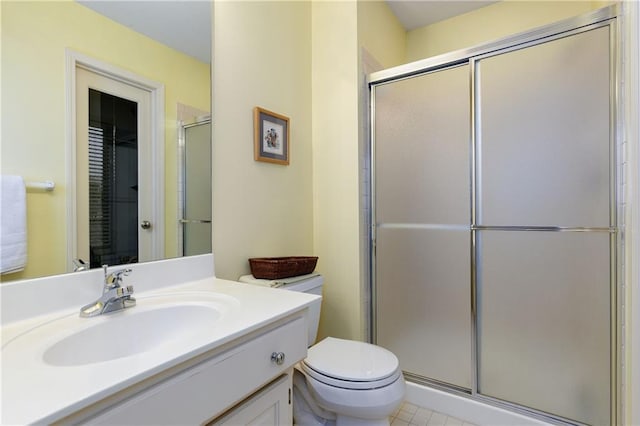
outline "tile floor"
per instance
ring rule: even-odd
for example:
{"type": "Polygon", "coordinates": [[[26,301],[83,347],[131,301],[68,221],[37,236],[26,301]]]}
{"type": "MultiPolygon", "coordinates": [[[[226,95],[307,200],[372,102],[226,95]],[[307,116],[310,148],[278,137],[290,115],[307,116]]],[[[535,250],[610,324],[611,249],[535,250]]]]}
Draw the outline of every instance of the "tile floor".
{"type": "Polygon", "coordinates": [[[391,415],[390,420],[391,426],[475,426],[475,425],[453,417],[405,402],[391,415]]]}

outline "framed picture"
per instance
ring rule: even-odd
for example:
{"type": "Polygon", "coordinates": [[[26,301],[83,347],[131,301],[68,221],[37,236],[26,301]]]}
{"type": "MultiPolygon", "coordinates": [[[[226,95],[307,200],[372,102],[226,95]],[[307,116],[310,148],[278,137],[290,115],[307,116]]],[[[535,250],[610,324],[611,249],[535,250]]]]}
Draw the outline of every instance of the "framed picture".
{"type": "Polygon", "coordinates": [[[285,165],[289,165],[289,118],[285,116],[264,109],[259,107],[254,107],[254,160],[285,165]]]}

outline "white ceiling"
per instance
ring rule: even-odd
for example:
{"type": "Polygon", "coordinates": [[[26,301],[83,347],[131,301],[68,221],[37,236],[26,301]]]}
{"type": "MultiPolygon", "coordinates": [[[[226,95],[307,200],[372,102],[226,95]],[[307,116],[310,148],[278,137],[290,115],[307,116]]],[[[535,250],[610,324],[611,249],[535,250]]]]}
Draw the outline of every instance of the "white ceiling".
{"type": "Polygon", "coordinates": [[[130,0],[126,1],[116,0],[76,0],[81,4],[123,25],[158,41],[166,45],[196,58],[205,63],[210,63],[211,45],[211,10],[209,1],[177,0],[154,0],[148,1],[130,0]]]}
{"type": "Polygon", "coordinates": [[[426,0],[386,0],[387,3],[405,29],[409,31],[418,28],[484,7],[498,1],[479,1],[481,0],[467,1],[450,0],[446,1],[426,0]]]}
{"type": "MultiPolygon", "coordinates": [[[[205,63],[210,63],[211,43],[210,1],[194,0],[75,0],[81,4],[109,18],[162,43],[196,58],[205,63]]],[[[385,0],[406,30],[411,30],[486,6],[497,1],[419,0],[385,0]]]]}

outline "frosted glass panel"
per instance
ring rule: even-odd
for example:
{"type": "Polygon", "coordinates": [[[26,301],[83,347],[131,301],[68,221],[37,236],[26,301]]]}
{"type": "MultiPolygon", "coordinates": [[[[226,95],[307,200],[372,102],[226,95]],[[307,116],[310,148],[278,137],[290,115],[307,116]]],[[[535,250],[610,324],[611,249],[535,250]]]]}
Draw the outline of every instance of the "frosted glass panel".
{"type": "Polygon", "coordinates": [[[478,62],[479,80],[481,175],[480,173],[481,214],[478,223],[484,225],[563,226],[609,227],[609,29],[604,27],[532,47],[484,59],[478,62]]]}
{"type": "Polygon", "coordinates": [[[470,320],[470,233],[463,231],[412,229],[378,229],[376,255],[377,281],[377,343],[398,355],[402,369],[411,373],[464,387],[470,388],[471,349],[470,320]]]}
{"type": "Polygon", "coordinates": [[[193,222],[184,223],[183,231],[183,254],[186,256],[211,253],[212,238],[211,223],[212,214],[211,145],[211,123],[207,123],[185,128],[185,170],[184,195],[185,199],[184,218],[193,222]],[[199,221],[209,221],[209,223],[203,223],[199,221]]]}
{"type": "Polygon", "coordinates": [[[375,111],[376,189],[376,214],[378,223],[432,223],[451,224],[468,223],[470,214],[470,180],[469,165],[470,131],[469,66],[464,66],[440,71],[376,87],[375,111]]]}
{"type": "Polygon", "coordinates": [[[508,232],[485,231],[480,233],[482,254],[479,266],[479,356],[480,362],[478,391],[483,394],[510,401],[589,424],[600,425],[609,424],[610,370],[610,288],[609,233],[508,232]]]}

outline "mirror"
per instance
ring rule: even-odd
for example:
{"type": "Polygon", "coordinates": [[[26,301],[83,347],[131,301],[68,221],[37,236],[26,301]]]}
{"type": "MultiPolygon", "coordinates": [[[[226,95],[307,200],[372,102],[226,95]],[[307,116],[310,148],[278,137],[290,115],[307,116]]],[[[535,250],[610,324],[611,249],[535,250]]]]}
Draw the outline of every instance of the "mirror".
{"type": "Polygon", "coordinates": [[[28,183],[54,181],[54,191],[27,188],[27,262],[24,271],[0,276],[1,282],[71,272],[73,265],[70,247],[76,243],[68,219],[78,204],[75,187],[67,187],[76,160],[71,136],[76,134],[69,118],[72,104],[69,94],[69,74],[76,71],[69,64],[70,53],[95,60],[131,74],[161,84],[164,94],[164,105],[159,107],[164,137],[152,140],[165,158],[157,169],[163,169],[161,194],[145,191],[150,198],[164,199],[158,208],[165,220],[151,226],[162,231],[161,252],[150,260],[175,257],[189,252],[183,245],[185,220],[182,216],[185,204],[183,184],[184,153],[180,151],[180,137],[186,127],[206,122],[210,109],[210,93],[211,11],[209,2],[157,1],[69,1],[65,2],[1,2],[2,76],[2,131],[0,167],[4,175],[20,175],[28,183]]]}

